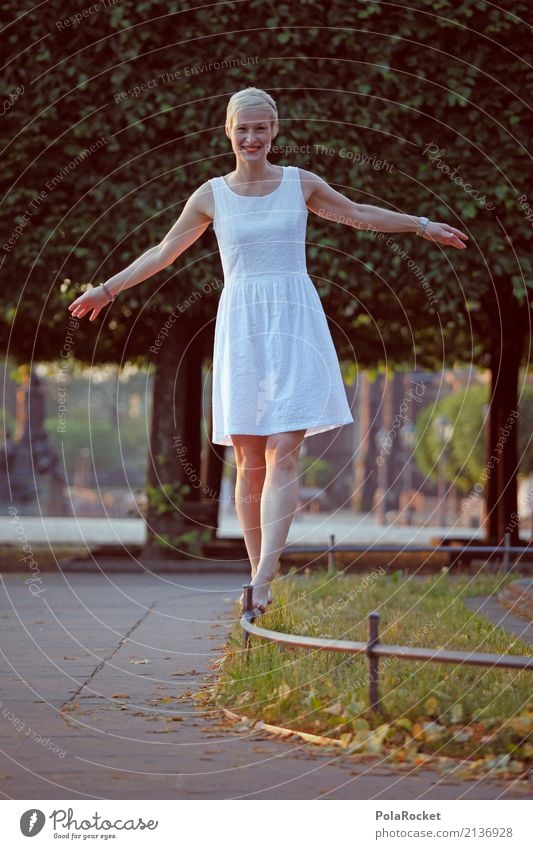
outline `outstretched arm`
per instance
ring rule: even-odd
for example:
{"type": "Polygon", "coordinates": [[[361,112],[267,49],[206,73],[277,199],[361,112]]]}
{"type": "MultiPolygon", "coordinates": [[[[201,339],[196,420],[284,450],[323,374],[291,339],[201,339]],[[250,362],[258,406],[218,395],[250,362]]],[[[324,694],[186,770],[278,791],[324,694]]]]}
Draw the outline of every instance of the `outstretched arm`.
{"type": "Polygon", "coordinates": [[[130,265],[100,285],[85,292],[67,307],[73,316],[80,318],[92,310],[90,321],[94,321],[102,309],[120,292],[144,281],[169,265],[201,236],[212,221],[209,200],[210,187],[203,183],[188,199],[178,219],[159,244],[146,251],[130,265]]]}
{"type": "MultiPolygon", "coordinates": [[[[392,233],[417,232],[420,227],[419,216],[393,212],[376,206],[355,203],[333,188],[322,178],[310,171],[300,169],[302,184],[307,206],[311,211],[320,217],[360,229],[392,233]]],[[[461,231],[447,224],[430,221],[423,232],[423,238],[463,250],[466,246],[462,240],[467,240],[468,236],[461,231]]]]}

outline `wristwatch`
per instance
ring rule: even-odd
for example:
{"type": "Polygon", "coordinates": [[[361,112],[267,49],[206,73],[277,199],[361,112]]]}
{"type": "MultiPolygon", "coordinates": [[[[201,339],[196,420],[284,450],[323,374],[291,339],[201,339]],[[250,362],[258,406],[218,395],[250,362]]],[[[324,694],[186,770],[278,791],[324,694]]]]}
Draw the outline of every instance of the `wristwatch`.
{"type": "Polygon", "coordinates": [[[418,219],[418,227],[416,231],[416,236],[422,236],[426,229],[429,222],[428,218],[424,216],[420,216],[418,219]]]}

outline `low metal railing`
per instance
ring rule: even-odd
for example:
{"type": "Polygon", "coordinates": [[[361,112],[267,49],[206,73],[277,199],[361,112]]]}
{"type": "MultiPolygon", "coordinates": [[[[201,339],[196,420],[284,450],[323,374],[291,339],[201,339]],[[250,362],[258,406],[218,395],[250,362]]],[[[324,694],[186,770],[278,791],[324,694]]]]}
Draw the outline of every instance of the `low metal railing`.
{"type": "Polygon", "coordinates": [[[413,545],[369,545],[335,544],[335,534],[330,534],[330,545],[318,545],[288,546],[282,550],[281,556],[305,553],[327,553],[328,557],[327,571],[333,571],[335,567],[335,552],[356,553],[429,553],[440,552],[451,556],[454,562],[476,554],[488,555],[487,560],[493,559],[501,561],[502,569],[505,573],[509,572],[513,566],[520,561],[522,555],[529,554],[533,559],[533,544],[528,546],[511,546],[510,541],[511,537],[510,533],[506,533],[503,541],[499,546],[467,545],[439,545],[435,546],[413,545]]]}
{"type": "Polygon", "coordinates": [[[505,668],[533,671],[533,657],[457,651],[382,644],[379,640],[379,613],[373,611],[368,614],[368,642],[360,642],[287,634],[266,629],[253,625],[254,621],[260,614],[258,610],[253,608],[253,585],[249,583],[243,585],[244,596],[240,621],[243,632],[242,637],[242,653],[245,658],[249,647],[249,639],[251,635],[263,640],[294,647],[366,655],[369,663],[369,701],[371,709],[377,712],[381,711],[379,695],[379,657],[395,657],[402,660],[463,664],[495,668],[505,668]]]}

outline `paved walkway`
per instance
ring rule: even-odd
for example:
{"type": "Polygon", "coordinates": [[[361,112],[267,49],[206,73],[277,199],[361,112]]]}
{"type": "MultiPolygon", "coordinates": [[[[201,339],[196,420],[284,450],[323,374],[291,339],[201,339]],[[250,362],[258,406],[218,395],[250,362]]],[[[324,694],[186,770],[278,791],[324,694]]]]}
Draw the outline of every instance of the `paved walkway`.
{"type": "Polygon", "coordinates": [[[32,595],[21,574],[2,575],[2,612],[0,616],[0,767],[2,796],[14,799],[279,799],[464,799],[529,798],[523,783],[489,779],[465,783],[421,767],[409,772],[388,768],[376,758],[362,763],[318,750],[307,744],[275,740],[260,732],[237,732],[215,712],[210,714],[197,707],[193,695],[215,672],[224,641],[236,614],[235,603],[245,576],[227,574],[175,575],[125,574],[43,574],[38,594],[32,595]]]}
{"type": "MultiPolygon", "coordinates": [[[[465,528],[443,528],[432,524],[421,527],[411,527],[398,524],[377,525],[371,515],[358,513],[348,510],[340,510],[333,514],[325,513],[314,514],[307,512],[293,519],[286,542],[293,545],[314,544],[329,544],[331,534],[335,534],[336,544],[404,544],[429,545],[432,539],[447,534],[467,539],[475,537],[483,538],[483,531],[465,528]]],[[[36,544],[79,544],[90,546],[130,544],[143,545],[146,540],[146,527],[143,519],[70,517],[47,517],[18,515],[20,523],[7,516],[0,516],[0,540],[4,543],[17,544],[23,531],[29,542],[36,544]]],[[[234,506],[220,509],[217,536],[222,539],[242,536],[234,506]]]]}

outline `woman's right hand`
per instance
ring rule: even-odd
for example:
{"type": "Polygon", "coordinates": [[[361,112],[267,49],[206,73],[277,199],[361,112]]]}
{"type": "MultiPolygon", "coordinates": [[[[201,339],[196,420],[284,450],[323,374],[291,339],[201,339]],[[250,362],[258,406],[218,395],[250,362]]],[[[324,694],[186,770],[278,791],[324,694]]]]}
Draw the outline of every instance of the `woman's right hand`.
{"type": "Polygon", "coordinates": [[[110,299],[103,288],[99,286],[86,291],[69,305],[68,309],[74,317],[79,318],[83,317],[92,310],[89,320],[94,321],[102,309],[111,302],[110,299]]]}

